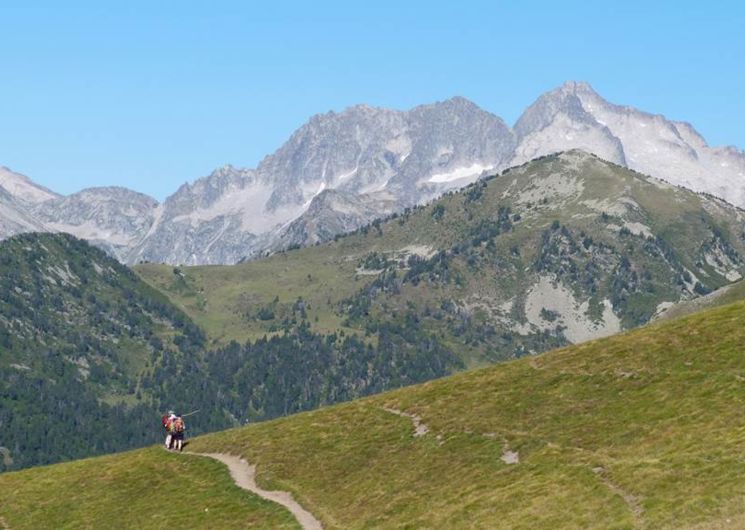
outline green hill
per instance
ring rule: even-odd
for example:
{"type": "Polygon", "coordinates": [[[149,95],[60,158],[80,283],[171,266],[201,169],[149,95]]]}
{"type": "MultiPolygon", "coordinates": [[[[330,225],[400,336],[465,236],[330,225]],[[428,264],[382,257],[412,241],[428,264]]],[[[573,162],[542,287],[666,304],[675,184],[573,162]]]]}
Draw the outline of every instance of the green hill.
{"type": "MultiPolygon", "coordinates": [[[[328,528],[711,528],[745,525],[745,418],[745,301],[679,319],[658,323],[620,335],[449,377],[357,401],[193,439],[189,450],[238,453],[259,466],[259,480],[266,488],[288,490],[328,528]],[[420,434],[415,434],[415,420],[397,413],[416,415],[420,434]]],[[[79,511],[67,520],[70,527],[97,507],[96,497],[86,500],[97,485],[80,479],[77,487],[60,496],[61,475],[74,482],[77,463],[0,475],[0,490],[5,491],[0,514],[10,528],[34,527],[22,518],[26,513],[50,522],[62,503],[78,503],[79,511]]],[[[200,507],[220,489],[208,483],[227,473],[216,469],[204,473],[205,488],[193,502],[200,507]]],[[[85,462],[114,462],[144,457],[148,450],[85,462]]],[[[145,497],[158,483],[143,480],[131,490],[145,497]]],[[[141,465],[133,462],[127,471],[132,477],[141,465]]],[[[209,526],[195,517],[189,526],[209,526]]],[[[198,457],[183,455],[184,462],[198,457]]]]}
{"type": "Polygon", "coordinates": [[[468,366],[494,362],[606,335],[646,323],[665,306],[705,294],[745,275],[744,213],[720,200],[677,188],[576,150],[538,159],[389,220],[376,222],[331,244],[282,253],[235,266],[178,267],[148,264],[136,267],[137,272],[192,317],[215,345],[256,340],[291,329],[300,322],[306,322],[310,331],[322,335],[343,333],[358,336],[375,345],[384,331],[409,343],[399,327],[420,331],[416,343],[427,341],[455,354],[468,366]]]}
{"type": "Polygon", "coordinates": [[[152,529],[188,528],[225,529],[263,528],[268,529],[295,529],[299,527],[291,515],[275,504],[260,499],[237,488],[219,463],[203,458],[183,458],[156,448],[137,451],[3,474],[0,478],[3,494],[0,500],[0,528],[51,529],[111,528],[152,529]]]}

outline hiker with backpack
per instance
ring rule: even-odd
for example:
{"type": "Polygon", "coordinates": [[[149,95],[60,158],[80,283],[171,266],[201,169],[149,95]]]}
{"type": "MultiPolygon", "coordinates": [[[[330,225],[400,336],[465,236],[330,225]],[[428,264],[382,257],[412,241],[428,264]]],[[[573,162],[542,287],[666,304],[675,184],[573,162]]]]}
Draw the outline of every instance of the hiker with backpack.
{"type": "Polygon", "coordinates": [[[178,417],[173,410],[169,410],[167,414],[162,417],[162,425],[166,432],[165,444],[165,448],[169,450],[172,448],[173,438],[173,423],[178,417]]]}
{"type": "Polygon", "coordinates": [[[185,423],[182,416],[176,416],[171,425],[172,432],[173,448],[178,451],[182,451],[184,443],[185,427],[185,423]]]}

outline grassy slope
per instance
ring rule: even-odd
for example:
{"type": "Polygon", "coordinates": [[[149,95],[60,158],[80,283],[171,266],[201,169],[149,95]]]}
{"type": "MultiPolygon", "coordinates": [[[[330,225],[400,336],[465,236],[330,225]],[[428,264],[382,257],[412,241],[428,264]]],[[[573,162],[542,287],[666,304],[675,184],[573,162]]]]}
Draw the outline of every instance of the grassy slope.
{"type": "Polygon", "coordinates": [[[723,287],[705,296],[682,302],[676,304],[665,311],[658,317],[661,320],[668,320],[684,316],[710,308],[723,306],[731,303],[745,299],[745,280],[742,280],[723,287]]]}
{"type": "MultiPolygon", "coordinates": [[[[614,337],[466,373],[358,401],[195,439],[189,449],[240,453],[259,466],[259,480],[267,488],[289,490],[330,528],[411,527],[450,528],[624,528],[657,528],[716,527],[728,519],[745,522],[745,419],[741,413],[745,400],[745,301],[676,320],[659,323],[614,337]],[[420,415],[430,430],[424,437],[414,438],[411,420],[384,411],[387,406],[420,415]],[[519,453],[520,463],[511,466],[500,460],[506,448],[519,453]]],[[[91,510],[97,506],[96,497],[107,494],[98,481],[114,475],[127,489],[117,501],[142,502],[142,528],[157,522],[148,518],[158,504],[181,501],[170,492],[157,493],[156,462],[137,464],[136,459],[179,458],[149,450],[0,476],[0,490],[14,492],[0,510],[11,528],[24,527],[28,509],[17,508],[19,502],[35,509],[52,499],[52,506],[35,514],[43,522],[64,516],[72,527],[91,511],[63,512],[56,507],[91,496],[91,510]],[[97,461],[113,466],[109,475],[97,461]]],[[[226,471],[213,467],[199,469],[201,479],[217,483],[178,505],[200,518],[204,500],[225,492],[226,471]]],[[[191,465],[208,466],[206,462],[183,459],[191,465]]]]}
{"type": "Polygon", "coordinates": [[[143,450],[0,475],[0,522],[13,529],[68,528],[157,528],[168,529],[181,527],[190,529],[299,528],[293,517],[283,509],[235,487],[224,466],[211,460],[194,457],[185,458],[165,452],[158,448],[143,450]]]}
{"type": "Polygon", "coordinates": [[[370,279],[365,277],[355,278],[356,260],[349,260],[335,247],[314,247],[303,250],[301,257],[294,253],[279,254],[266,259],[233,266],[181,267],[182,275],[175,275],[171,266],[151,264],[139,265],[135,269],[147,282],[166,294],[178,306],[184,310],[201,325],[209,337],[221,344],[234,340],[241,342],[257,339],[267,334],[267,325],[250,316],[259,308],[270,305],[277,296],[281,305],[292,305],[300,295],[311,304],[310,315],[314,330],[320,332],[333,332],[341,327],[341,318],[335,313],[333,304],[352,294],[370,279]]]}
{"type": "Polygon", "coordinates": [[[197,439],[194,450],[237,450],[259,466],[261,481],[272,487],[290,489],[331,528],[359,528],[371,526],[454,527],[493,527],[497,521],[514,528],[557,527],[680,527],[743,514],[745,493],[745,420],[742,415],[745,387],[745,302],[682,319],[658,324],[616,337],[468,373],[360,401],[197,439]],[[413,438],[410,420],[384,412],[385,405],[420,414],[431,432],[422,438],[413,438]],[[500,459],[506,446],[520,454],[520,464],[507,466],[500,459]]]}

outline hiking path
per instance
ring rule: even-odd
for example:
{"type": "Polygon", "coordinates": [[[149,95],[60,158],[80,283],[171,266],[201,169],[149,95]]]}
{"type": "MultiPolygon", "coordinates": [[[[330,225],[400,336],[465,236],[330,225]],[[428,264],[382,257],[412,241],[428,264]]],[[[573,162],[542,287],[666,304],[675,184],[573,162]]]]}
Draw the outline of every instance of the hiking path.
{"type": "Polygon", "coordinates": [[[224,464],[228,467],[231,477],[237,486],[253,493],[264,499],[280,504],[289,510],[295,517],[304,530],[322,530],[322,526],[319,520],[301,506],[293,497],[291,493],[283,491],[268,491],[260,488],[256,483],[256,466],[250,465],[247,461],[240,457],[222,453],[188,453],[200,456],[211,458],[224,464]]]}

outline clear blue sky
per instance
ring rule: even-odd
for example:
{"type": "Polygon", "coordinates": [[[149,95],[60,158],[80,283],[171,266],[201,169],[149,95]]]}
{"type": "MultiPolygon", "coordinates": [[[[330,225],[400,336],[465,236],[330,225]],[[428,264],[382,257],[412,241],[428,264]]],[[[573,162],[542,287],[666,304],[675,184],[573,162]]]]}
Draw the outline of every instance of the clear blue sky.
{"type": "Polygon", "coordinates": [[[745,145],[745,5],[741,2],[650,2],[578,2],[574,1],[454,2],[413,1],[337,2],[199,2],[178,1],[68,2],[3,1],[0,13],[0,165],[7,165],[64,194],[92,185],[121,184],[162,199],[182,183],[197,178],[226,163],[251,167],[278,146],[311,115],[359,103],[404,108],[461,94],[511,123],[539,94],[569,79],[589,81],[606,99],[693,123],[711,144],[745,145]]]}

